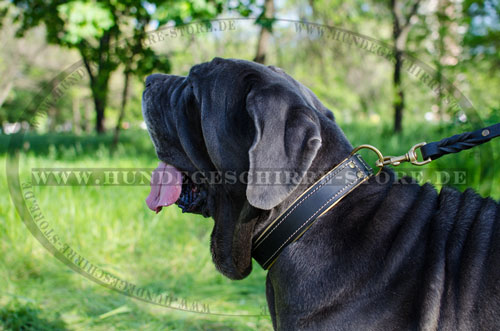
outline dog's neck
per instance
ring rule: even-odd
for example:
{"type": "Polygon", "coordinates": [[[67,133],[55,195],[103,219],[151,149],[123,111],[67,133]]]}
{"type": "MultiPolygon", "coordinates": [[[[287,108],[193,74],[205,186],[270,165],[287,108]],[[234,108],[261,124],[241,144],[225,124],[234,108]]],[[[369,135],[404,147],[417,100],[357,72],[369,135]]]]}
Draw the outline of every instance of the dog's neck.
{"type": "Polygon", "coordinates": [[[385,170],[379,175],[387,179],[379,182],[375,177],[370,178],[366,185],[361,185],[344,198],[340,203],[317,220],[304,234],[300,239],[287,246],[269,270],[267,277],[267,298],[270,305],[271,314],[276,324],[276,315],[294,315],[284,319],[288,321],[305,318],[322,310],[326,302],[334,305],[349,299],[345,297],[351,287],[362,288],[372,269],[363,269],[364,261],[357,260],[349,250],[353,246],[345,245],[346,242],[358,242],[361,246],[366,238],[360,235],[369,224],[372,216],[382,203],[394,181],[394,173],[390,170],[385,170]],[[329,280],[328,291],[322,288],[321,280],[329,280]],[[353,273],[353,269],[357,266],[362,266],[353,273]],[[343,275],[350,275],[349,282],[344,281],[349,278],[343,275]],[[273,307],[278,307],[279,311],[273,311],[273,307]],[[317,261],[313,265],[310,261],[317,261]]]}
{"type": "MultiPolygon", "coordinates": [[[[319,292],[311,287],[317,286],[315,279],[324,270],[331,270],[336,261],[327,258],[333,238],[342,233],[354,233],[354,229],[363,225],[361,223],[368,218],[385,196],[385,192],[394,180],[393,172],[389,171],[383,171],[382,176],[389,176],[389,180],[382,184],[378,184],[373,176],[366,185],[361,185],[344,198],[338,205],[318,219],[299,240],[291,244],[283,251],[269,271],[268,276],[268,289],[273,288],[273,293],[266,293],[272,306],[276,306],[273,300],[281,300],[277,306],[286,309],[294,310],[299,302],[317,302],[316,298],[309,300],[294,300],[319,292]],[[323,270],[313,270],[308,262],[325,256],[323,270]],[[363,204],[363,208],[359,208],[359,201],[368,196],[376,196],[375,200],[371,198],[369,205],[363,204]],[[290,279],[300,280],[300,284],[291,284],[290,279]]],[[[332,169],[348,156],[353,149],[339,127],[328,125],[323,130],[322,139],[322,146],[312,165],[318,173],[318,177],[332,169]]],[[[269,224],[280,214],[301,194],[308,188],[304,188],[295,192],[276,208],[269,212],[261,222],[263,228],[269,224]]],[[[315,307],[300,307],[297,316],[313,311],[315,307]]],[[[272,316],[277,312],[271,312],[272,316]]]]}

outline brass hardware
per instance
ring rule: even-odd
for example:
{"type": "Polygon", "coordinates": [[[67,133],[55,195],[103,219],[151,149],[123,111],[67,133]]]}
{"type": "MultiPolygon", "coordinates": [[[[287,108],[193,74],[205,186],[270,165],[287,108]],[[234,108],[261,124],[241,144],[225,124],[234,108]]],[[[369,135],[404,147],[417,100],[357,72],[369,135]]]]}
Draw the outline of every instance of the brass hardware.
{"type": "Polygon", "coordinates": [[[482,136],[486,137],[487,136],[490,134],[490,131],[486,129],[482,131],[482,136]]]}
{"type": "Polygon", "coordinates": [[[378,165],[379,163],[384,161],[384,158],[381,152],[375,147],[371,145],[365,144],[364,144],[357,147],[351,152],[350,156],[354,155],[357,152],[362,149],[369,149],[375,152],[377,155],[379,159],[376,163],[377,167],[379,167],[379,169],[377,173],[374,175],[376,176],[379,174],[382,169],[383,166],[380,166],[378,165]]]}
{"type": "Polygon", "coordinates": [[[433,160],[429,159],[421,161],[418,161],[418,157],[416,151],[416,150],[420,148],[426,144],[426,142],[422,142],[415,145],[404,155],[400,156],[389,156],[383,157],[383,161],[379,160],[375,162],[377,167],[382,167],[386,165],[390,165],[397,166],[404,162],[409,162],[415,165],[419,166],[427,164],[433,160]]]}
{"type": "Polygon", "coordinates": [[[375,147],[367,144],[361,145],[357,147],[351,152],[351,156],[360,150],[365,148],[374,151],[377,155],[379,159],[375,163],[379,169],[375,176],[378,175],[384,166],[389,165],[397,166],[404,162],[409,162],[415,165],[419,166],[427,164],[433,161],[429,158],[422,161],[418,161],[418,156],[416,150],[427,144],[426,142],[422,142],[413,146],[405,155],[399,156],[388,156],[384,157],[380,151],[375,147]]]}

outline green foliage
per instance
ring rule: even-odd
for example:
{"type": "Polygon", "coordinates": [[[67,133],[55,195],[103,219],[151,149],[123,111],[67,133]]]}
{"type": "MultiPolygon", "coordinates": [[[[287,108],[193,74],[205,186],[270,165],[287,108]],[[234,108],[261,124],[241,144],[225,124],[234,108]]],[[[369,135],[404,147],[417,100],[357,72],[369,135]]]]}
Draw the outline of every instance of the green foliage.
{"type": "Polygon", "coordinates": [[[218,0],[207,1],[203,0],[196,0],[194,1],[174,1],[165,6],[162,2],[158,2],[156,10],[153,17],[161,23],[172,21],[179,24],[195,20],[200,20],[214,18],[223,11],[224,1],[218,0]]]}
{"type": "Polygon", "coordinates": [[[472,56],[490,60],[494,65],[496,71],[500,65],[500,1],[492,0],[474,1],[468,0],[464,2],[464,10],[466,21],[469,27],[466,35],[464,39],[464,44],[470,48],[470,52],[472,56]]]}
{"type": "Polygon", "coordinates": [[[223,10],[222,1],[206,1],[202,0],[177,2],[173,1],[129,1],[125,3],[116,1],[105,2],[81,1],[80,0],[47,2],[38,0],[13,0],[12,4],[16,6],[15,21],[21,23],[17,34],[22,37],[26,31],[43,24],[46,29],[47,42],[77,49],[81,56],[90,79],[89,86],[94,100],[96,115],[96,132],[103,132],[106,106],[108,101],[110,75],[122,64],[127,75],[133,74],[142,77],[154,70],[169,71],[171,66],[166,56],[157,56],[153,50],[145,46],[146,31],[152,23],[161,24],[172,21],[178,24],[195,19],[212,19],[223,10]]]}
{"type": "Polygon", "coordinates": [[[34,91],[27,89],[17,89],[11,92],[10,99],[2,106],[2,110],[0,113],[0,123],[4,122],[4,121],[12,123],[19,121],[30,121],[34,114],[34,111],[27,111],[27,101],[33,99],[37,96],[34,91]]]}
{"type": "Polygon", "coordinates": [[[115,23],[111,12],[100,3],[94,3],[76,1],[59,5],[57,9],[61,18],[65,23],[65,30],[62,30],[63,35],[61,38],[63,43],[66,43],[76,45],[85,40],[98,39],[103,36],[104,32],[110,29],[115,23]]]}
{"type": "Polygon", "coordinates": [[[255,7],[255,0],[249,0],[245,1],[236,1],[232,3],[230,1],[228,8],[231,12],[232,11],[236,12],[243,17],[249,17],[255,10],[254,5],[255,7]]]}

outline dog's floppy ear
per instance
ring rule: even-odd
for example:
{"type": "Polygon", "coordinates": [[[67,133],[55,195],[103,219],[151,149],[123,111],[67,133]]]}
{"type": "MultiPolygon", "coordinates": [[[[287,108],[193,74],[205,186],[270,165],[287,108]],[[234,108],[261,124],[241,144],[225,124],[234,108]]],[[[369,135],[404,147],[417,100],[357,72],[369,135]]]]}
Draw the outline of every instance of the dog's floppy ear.
{"type": "Polygon", "coordinates": [[[296,95],[277,85],[272,85],[265,87],[252,89],[247,95],[246,108],[255,125],[255,135],[253,143],[249,151],[249,181],[246,192],[247,199],[251,205],[260,209],[268,210],[273,208],[283,201],[299,184],[305,173],[309,168],[321,145],[321,140],[319,120],[313,110],[299,102],[296,102],[296,95]],[[273,182],[267,185],[262,185],[257,178],[262,175],[261,171],[279,172],[281,180],[273,182]],[[283,175],[287,172],[289,180],[283,175]]]}

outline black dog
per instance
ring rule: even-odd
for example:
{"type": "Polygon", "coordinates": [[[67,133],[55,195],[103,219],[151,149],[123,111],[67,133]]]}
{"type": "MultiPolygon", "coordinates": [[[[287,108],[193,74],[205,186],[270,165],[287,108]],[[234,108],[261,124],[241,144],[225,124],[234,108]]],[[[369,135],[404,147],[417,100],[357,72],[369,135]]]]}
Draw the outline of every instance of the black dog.
{"type": "MultiPolygon", "coordinates": [[[[336,206],[317,220],[300,239],[287,246],[270,269],[267,277],[266,294],[275,329],[366,330],[436,329],[447,330],[500,330],[500,207],[493,200],[482,198],[469,189],[463,193],[444,187],[439,194],[430,184],[421,186],[405,178],[398,181],[391,170],[385,168],[381,174],[355,189],[336,206]]],[[[246,61],[215,58],[210,62],[194,66],[187,77],[157,74],[147,77],[143,99],[143,113],[159,159],[172,166],[171,171],[179,178],[179,171],[184,172],[184,185],[175,184],[161,201],[149,201],[151,208],[157,209],[176,202],[189,211],[213,217],[215,222],[211,240],[211,250],[216,268],[230,279],[242,279],[251,272],[252,239],[258,235],[307,188],[295,182],[281,185],[248,185],[241,181],[197,184],[193,177],[195,173],[231,172],[237,176],[246,172],[250,174],[258,169],[278,169],[302,173],[310,168],[324,174],[348,156],[353,148],[334,120],[332,113],[322,105],[312,92],[279,69],[246,61]]]]}

